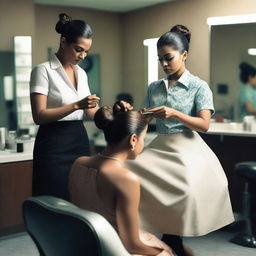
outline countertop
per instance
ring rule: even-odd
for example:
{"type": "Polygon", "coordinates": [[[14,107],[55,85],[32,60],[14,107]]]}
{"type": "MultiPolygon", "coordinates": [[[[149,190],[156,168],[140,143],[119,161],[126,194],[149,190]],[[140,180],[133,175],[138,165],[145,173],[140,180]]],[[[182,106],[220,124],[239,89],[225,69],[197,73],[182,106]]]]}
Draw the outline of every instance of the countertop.
{"type": "Polygon", "coordinates": [[[256,137],[256,123],[253,124],[251,128],[251,131],[245,131],[243,128],[243,123],[236,122],[222,123],[212,122],[214,123],[211,123],[210,127],[206,134],[222,135],[229,136],[251,137],[256,137]]]}
{"type": "MultiPolygon", "coordinates": [[[[225,136],[229,136],[252,137],[256,137],[256,123],[252,125],[252,131],[243,131],[243,124],[237,122],[221,123],[211,122],[210,128],[206,134],[209,134],[225,136]]],[[[33,159],[33,143],[26,148],[25,152],[19,153],[8,151],[10,150],[0,151],[0,163],[6,163],[24,161],[28,161],[33,159]]],[[[95,138],[95,132],[100,131],[97,130],[92,122],[91,126],[86,122],[86,127],[88,131],[89,138],[94,140],[94,146],[106,147],[106,143],[102,132],[98,132],[98,134],[95,138]]],[[[149,144],[157,135],[157,133],[147,133],[145,140],[145,146],[149,144]]]]}
{"type": "Polygon", "coordinates": [[[17,140],[17,142],[22,142],[23,144],[23,146],[24,152],[19,153],[15,152],[13,152],[10,150],[8,150],[0,151],[0,164],[5,163],[17,162],[24,161],[28,161],[33,159],[33,150],[35,138],[32,138],[28,140],[17,140]]]}
{"type": "Polygon", "coordinates": [[[7,150],[3,151],[0,151],[0,164],[5,163],[17,162],[24,161],[28,161],[33,159],[33,155],[32,151],[30,152],[23,152],[21,153],[11,152],[7,150]]]}

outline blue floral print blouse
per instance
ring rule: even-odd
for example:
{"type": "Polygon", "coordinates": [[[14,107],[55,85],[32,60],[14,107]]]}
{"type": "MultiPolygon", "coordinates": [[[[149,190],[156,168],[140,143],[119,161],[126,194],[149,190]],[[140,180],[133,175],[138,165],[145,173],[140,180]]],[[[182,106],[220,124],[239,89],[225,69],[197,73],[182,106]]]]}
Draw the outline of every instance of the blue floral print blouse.
{"type": "MultiPolygon", "coordinates": [[[[195,117],[200,110],[210,110],[213,115],[214,111],[213,98],[211,90],[206,82],[197,77],[193,75],[187,70],[185,71],[174,86],[168,89],[168,82],[167,78],[162,79],[158,81],[154,82],[149,85],[143,106],[145,108],[155,107],[162,106],[166,106],[177,110],[185,114],[195,117]]],[[[177,120],[173,118],[170,118],[165,120],[156,119],[156,128],[158,133],[163,134],[179,133],[189,129],[188,127],[187,127],[177,120]]]]}

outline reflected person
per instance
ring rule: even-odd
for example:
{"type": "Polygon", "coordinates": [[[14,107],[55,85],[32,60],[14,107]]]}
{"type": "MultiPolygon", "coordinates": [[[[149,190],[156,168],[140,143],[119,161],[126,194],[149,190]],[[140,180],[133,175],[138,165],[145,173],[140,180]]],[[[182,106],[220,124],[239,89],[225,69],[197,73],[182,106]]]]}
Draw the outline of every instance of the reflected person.
{"type": "Polygon", "coordinates": [[[240,116],[242,120],[244,116],[251,115],[256,115],[256,68],[249,64],[244,62],[243,62],[239,65],[240,71],[240,79],[243,84],[242,87],[239,92],[239,98],[238,98],[240,109],[240,116]]]}

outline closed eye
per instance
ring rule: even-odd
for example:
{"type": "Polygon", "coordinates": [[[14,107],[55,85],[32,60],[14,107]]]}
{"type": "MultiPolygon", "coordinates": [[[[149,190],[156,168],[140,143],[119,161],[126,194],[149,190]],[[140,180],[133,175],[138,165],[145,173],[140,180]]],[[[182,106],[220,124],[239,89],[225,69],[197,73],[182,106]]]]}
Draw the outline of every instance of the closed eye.
{"type": "MultiPolygon", "coordinates": [[[[84,49],[81,47],[75,47],[75,51],[79,53],[84,51],[84,49]]],[[[86,51],[84,52],[88,53],[88,51],[86,51]]]]}
{"type": "Polygon", "coordinates": [[[164,58],[159,58],[158,61],[160,62],[165,61],[169,62],[173,60],[174,57],[168,57],[164,58]]]}

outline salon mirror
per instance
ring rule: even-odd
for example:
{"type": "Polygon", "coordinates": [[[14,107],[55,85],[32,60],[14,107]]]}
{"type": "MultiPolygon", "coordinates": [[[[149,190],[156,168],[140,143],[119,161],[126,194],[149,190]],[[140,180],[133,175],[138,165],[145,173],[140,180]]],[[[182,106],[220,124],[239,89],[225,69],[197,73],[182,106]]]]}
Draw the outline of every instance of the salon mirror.
{"type": "Polygon", "coordinates": [[[244,86],[241,82],[239,76],[240,72],[239,65],[242,62],[246,62],[252,65],[256,68],[256,56],[248,54],[248,49],[256,48],[256,23],[245,23],[243,24],[236,24],[214,25],[210,26],[210,84],[214,97],[214,102],[216,111],[215,116],[221,116],[226,119],[232,121],[240,121],[240,107],[238,101],[238,93],[241,87],[244,86]]]}
{"type": "Polygon", "coordinates": [[[14,36],[13,41],[13,51],[0,51],[0,89],[1,87],[0,96],[0,107],[1,111],[0,120],[0,126],[5,127],[9,130],[25,129],[29,129],[35,125],[32,119],[30,104],[29,93],[29,84],[30,76],[32,65],[32,40],[31,36],[14,36]]]}

